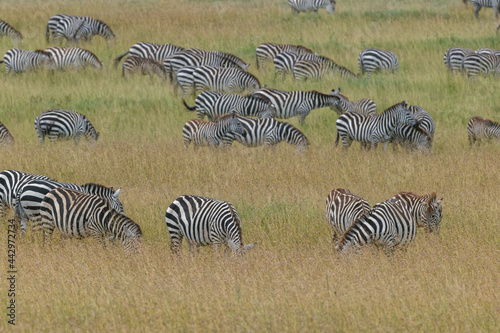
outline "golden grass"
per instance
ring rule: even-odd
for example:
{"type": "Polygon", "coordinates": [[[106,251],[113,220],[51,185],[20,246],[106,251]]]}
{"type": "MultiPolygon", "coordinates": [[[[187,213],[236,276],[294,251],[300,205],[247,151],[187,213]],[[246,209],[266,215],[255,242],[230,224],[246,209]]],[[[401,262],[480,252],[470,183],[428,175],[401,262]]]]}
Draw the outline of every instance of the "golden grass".
{"type": "MultiPolygon", "coordinates": [[[[47,18],[56,13],[89,15],[107,21],[118,37],[110,48],[97,36],[87,47],[106,63],[102,72],[29,73],[0,79],[0,119],[16,138],[16,146],[0,151],[0,169],[17,169],[79,184],[92,181],[124,189],[121,196],[127,215],[142,226],[144,238],[141,254],[125,255],[121,246],[100,247],[92,240],[60,242],[56,231],[51,247],[43,246],[36,235],[17,240],[17,325],[22,331],[314,331],[492,331],[499,331],[500,240],[498,195],[500,180],[498,168],[500,144],[495,143],[469,149],[465,125],[472,114],[499,120],[499,80],[480,78],[472,82],[447,74],[441,58],[450,46],[499,48],[491,9],[481,11],[479,22],[473,19],[472,7],[465,8],[460,1],[410,1],[374,1],[338,2],[334,16],[306,14],[292,17],[285,1],[182,1],[155,2],[40,1],[8,1],[0,4],[1,17],[26,35],[22,49],[47,48],[44,35],[47,18]],[[167,84],[137,76],[123,81],[120,70],[112,67],[113,59],[138,41],[167,42],[179,45],[232,52],[252,64],[249,70],[272,88],[328,91],[339,86],[351,99],[374,98],[380,111],[402,100],[426,108],[437,124],[433,155],[410,154],[397,150],[362,152],[356,142],[346,154],[334,147],[336,114],[328,109],[314,110],[300,127],[296,118],[288,120],[307,134],[312,146],[302,155],[283,143],[274,152],[235,145],[228,154],[182,148],[181,126],[195,115],[187,112],[167,84]],[[345,259],[334,252],[324,207],[327,193],[338,186],[346,188],[375,204],[403,190],[422,194],[434,191],[445,200],[440,236],[419,234],[408,250],[388,259],[382,252],[368,250],[345,259]],[[169,204],[182,194],[202,195],[232,202],[242,218],[244,243],[260,243],[244,258],[216,254],[207,247],[192,257],[185,246],[182,257],[171,256],[164,215],[169,204]],[[332,80],[295,85],[291,80],[275,83],[271,68],[258,72],[255,67],[255,47],[264,42],[301,43],[357,72],[357,55],[366,47],[392,49],[399,57],[401,67],[398,76],[380,75],[357,81],[332,80]],[[38,114],[50,108],[73,109],[87,115],[101,135],[95,147],[83,141],[76,149],[72,142],[40,146],[32,123],[38,114]]],[[[7,303],[5,275],[7,268],[2,268],[2,306],[7,303]]],[[[0,53],[12,47],[9,39],[1,38],[0,53]]],[[[0,322],[0,332],[8,328],[5,315],[0,322]]],[[[0,232],[0,243],[7,244],[6,232],[0,232]]]]}

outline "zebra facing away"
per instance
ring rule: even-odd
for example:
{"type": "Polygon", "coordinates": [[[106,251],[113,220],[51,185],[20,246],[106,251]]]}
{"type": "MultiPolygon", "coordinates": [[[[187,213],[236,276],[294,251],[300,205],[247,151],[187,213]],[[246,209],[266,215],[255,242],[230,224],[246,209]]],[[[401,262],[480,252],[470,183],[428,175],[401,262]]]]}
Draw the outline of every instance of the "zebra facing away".
{"type": "Polygon", "coordinates": [[[8,23],[2,20],[0,20],[0,36],[6,36],[10,38],[13,41],[14,45],[18,45],[22,40],[22,34],[8,23]]]}
{"type": "Polygon", "coordinates": [[[123,245],[126,251],[136,251],[139,249],[142,232],[140,226],[126,216],[113,209],[108,200],[102,198],[97,196],[80,192],[75,190],[64,188],[56,188],[47,193],[42,202],[41,206],[41,210],[44,240],[52,235],[54,228],[58,229],[63,237],[68,238],[76,238],[80,239],[92,236],[102,243],[105,237],[110,234],[112,239],[119,239],[123,245]]]}
{"type": "Polygon", "coordinates": [[[156,74],[162,81],[166,78],[165,72],[163,66],[154,60],[149,58],[144,58],[133,56],[129,56],[124,60],[122,68],[122,76],[124,77],[128,74],[139,73],[143,75],[148,75],[151,77],[156,74]]]}
{"type": "Polygon", "coordinates": [[[43,112],[35,119],[35,127],[38,137],[43,145],[45,137],[47,135],[51,143],[61,139],[74,139],[77,146],[82,136],[82,135],[92,143],[96,142],[100,134],[95,129],[86,116],[71,110],[66,110],[52,109],[43,112]]]}
{"type": "Polygon", "coordinates": [[[184,195],[177,198],[168,208],[165,215],[166,223],[170,238],[170,247],[173,253],[177,254],[181,251],[182,239],[185,237],[189,245],[190,251],[194,251],[195,247],[211,245],[218,250],[223,243],[227,246],[234,252],[238,254],[242,254],[251,249],[256,244],[243,245],[241,222],[240,216],[234,207],[230,203],[200,196],[188,195],[184,195]]]}
{"type": "Polygon", "coordinates": [[[500,50],[493,49],[489,48],[481,48],[477,50],[476,49],[476,53],[481,54],[488,54],[493,55],[500,56],[500,50]]]}
{"type": "Polygon", "coordinates": [[[6,146],[15,144],[14,143],[14,138],[6,127],[1,121],[0,123],[0,146],[6,147],[6,146]]]}
{"type": "Polygon", "coordinates": [[[91,28],[90,32],[87,37],[90,42],[93,35],[100,35],[105,39],[108,44],[113,43],[115,36],[111,28],[107,24],[102,21],[89,17],[74,16],[70,15],[62,14],[58,14],[51,17],[48,22],[46,29],[46,41],[49,42],[51,38],[53,38],[55,34],[57,34],[58,29],[57,28],[61,20],[74,18],[83,20],[91,28]]]}
{"type": "Polygon", "coordinates": [[[299,130],[290,124],[278,121],[274,119],[259,119],[244,117],[238,117],[242,124],[245,133],[243,134],[232,132],[227,133],[222,139],[221,145],[225,149],[229,148],[234,140],[247,147],[255,147],[263,145],[268,148],[270,147],[274,149],[276,145],[282,141],[284,141],[298,148],[299,153],[300,152],[308,147],[310,143],[306,136],[299,130]]]}
{"type": "Polygon", "coordinates": [[[274,57],[280,53],[285,52],[291,52],[297,54],[314,54],[314,51],[304,46],[300,45],[279,44],[271,43],[264,43],[259,45],[256,49],[256,63],[257,69],[262,68],[266,61],[273,61],[274,57]]]}
{"type": "Polygon", "coordinates": [[[468,54],[463,58],[462,67],[462,71],[468,78],[473,77],[481,75],[486,75],[484,76],[492,75],[496,76],[500,75],[500,56],[489,54],[468,54]]]}
{"type": "Polygon", "coordinates": [[[50,69],[53,65],[50,54],[42,50],[31,51],[18,49],[11,49],[7,51],[4,57],[4,60],[1,60],[0,63],[5,63],[6,67],[6,75],[8,75],[11,70],[15,73],[13,74],[36,70],[40,68],[50,69]]]}
{"type": "Polygon", "coordinates": [[[469,121],[467,127],[469,143],[471,146],[476,143],[480,144],[483,141],[490,141],[494,139],[500,140],[500,123],[478,116],[473,116],[469,121]]]}
{"type": "Polygon", "coordinates": [[[342,79],[356,79],[359,77],[348,69],[342,66],[338,65],[332,61],[310,60],[297,60],[293,67],[293,75],[296,81],[304,81],[310,79],[319,80],[327,76],[339,75],[342,79]]]}
{"type": "Polygon", "coordinates": [[[474,7],[474,14],[476,19],[478,19],[478,14],[482,7],[491,8],[493,8],[495,15],[496,19],[498,19],[499,15],[500,5],[500,1],[498,0],[470,0],[474,7]]]}
{"type": "Polygon", "coordinates": [[[63,38],[67,38],[67,44],[71,44],[75,45],[79,43],[83,39],[90,41],[92,36],[92,28],[89,23],[81,18],[75,17],[67,17],[60,20],[56,27],[56,31],[53,33],[53,38],[61,44],[63,38]]]}
{"type": "Polygon", "coordinates": [[[78,69],[81,67],[91,66],[96,70],[101,70],[103,66],[103,62],[98,59],[97,56],[90,51],[84,49],[78,48],[69,48],[51,47],[44,50],[49,53],[52,61],[52,69],[58,68],[56,69],[74,68],[78,69]]]}
{"type": "Polygon", "coordinates": [[[376,108],[376,103],[372,100],[368,98],[357,100],[359,101],[350,101],[348,97],[341,93],[341,89],[339,86],[338,90],[332,89],[330,95],[334,96],[338,98],[338,102],[336,102],[335,106],[335,110],[339,115],[348,112],[354,112],[359,113],[365,115],[376,114],[377,109],[376,108]]]}
{"type": "Polygon", "coordinates": [[[124,53],[117,57],[114,62],[115,68],[124,56],[128,55],[143,58],[147,58],[152,59],[161,64],[163,64],[164,59],[177,53],[184,50],[184,48],[171,44],[158,44],[146,42],[139,42],[132,45],[127,52],[124,53]]]}
{"type": "Polygon", "coordinates": [[[336,120],[337,134],[335,145],[337,146],[341,137],[344,151],[351,146],[353,140],[359,141],[364,148],[370,149],[372,144],[376,148],[379,142],[383,142],[386,148],[394,134],[396,127],[400,123],[413,127],[416,123],[415,117],[408,108],[408,103],[404,101],[390,107],[380,114],[366,116],[356,113],[350,112],[342,115],[336,120]]]}
{"type": "Polygon", "coordinates": [[[473,54],[476,52],[471,49],[465,49],[456,47],[452,47],[445,52],[443,59],[446,66],[449,71],[453,74],[462,71],[462,63],[465,56],[469,54],[473,54]]]}
{"type": "Polygon", "coordinates": [[[288,2],[291,7],[292,14],[298,14],[301,12],[308,12],[312,11],[316,14],[318,14],[318,9],[325,8],[328,13],[333,14],[335,10],[335,0],[289,0],[288,2]]]}
{"type": "Polygon", "coordinates": [[[366,49],[359,54],[358,60],[360,75],[367,74],[365,75],[370,76],[375,72],[383,70],[386,71],[390,71],[395,74],[399,68],[399,64],[397,56],[391,51],[387,50],[383,50],[370,48],[371,49],[366,49]]]}
{"type": "Polygon", "coordinates": [[[231,94],[240,93],[247,90],[253,92],[261,88],[259,80],[251,74],[240,69],[234,68],[217,67],[209,66],[199,66],[193,73],[193,81],[196,93],[198,94],[202,92],[202,91],[211,90],[223,92],[231,94]]]}

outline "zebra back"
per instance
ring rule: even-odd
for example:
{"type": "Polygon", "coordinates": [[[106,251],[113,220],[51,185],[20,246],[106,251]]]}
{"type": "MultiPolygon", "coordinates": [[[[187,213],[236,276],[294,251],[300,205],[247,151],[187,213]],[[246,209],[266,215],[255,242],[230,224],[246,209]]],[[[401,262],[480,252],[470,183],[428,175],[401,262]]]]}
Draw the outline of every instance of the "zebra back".
{"type": "Polygon", "coordinates": [[[390,71],[395,74],[399,68],[399,64],[397,56],[393,52],[389,50],[384,50],[369,48],[371,49],[366,49],[359,54],[358,61],[360,74],[362,75],[366,73],[369,77],[373,73],[377,71],[382,70],[390,71]]]}
{"type": "Polygon", "coordinates": [[[50,69],[53,63],[51,59],[51,55],[49,53],[42,50],[31,51],[19,49],[14,48],[7,51],[4,57],[4,61],[6,65],[6,74],[9,74],[10,70],[14,70],[14,73],[19,73],[34,70],[41,68],[45,68],[50,69]]]}
{"type": "Polygon", "coordinates": [[[493,55],[500,56],[500,50],[493,49],[489,48],[481,48],[477,50],[476,49],[476,53],[481,54],[488,54],[493,55]]]}
{"type": "Polygon", "coordinates": [[[240,120],[236,115],[235,111],[230,114],[224,115],[214,119],[212,122],[198,119],[192,119],[185,124],[183,128],[183,141],[186,149],[192,141],[195,145],[195,149],[199,146],[208,146],[213,149],[218,147],[223,138],[229,133],[233,133],[244,134],[245,132],[240,120]]]}
{"type": "Polygon", "coordinates": [[[308,53],[312,54],[315,53],[313,50],[301,45],[280,44],[270,43],[264,43],[259,45],[256,49],[256,63],[257,69],[260,69],[265,62],[269,60],[273,60],[276,55],[282,52],[292,52],[298,54],[304,54],[308,53]]]}
{"type": "Polygon", "coordinates": [[[5,125],[1,122],[0,123],[0,145],[4,147],[14,144],[14,139],[13,137],[5,125]]]}
{"type": "Polygon", "coordinates": [[[65,14],[56,14],[49,19],[46,29],[46,41],[49,42],[51,37],[53,37],[57,30],[57,26],[60,22],[62,20],[70,18],[83,19],[91,28],[91,35],[100,35],[105,38],[107,42],[113,41],[115,36],[111,28],[107,24],[100,20],[89,17],[74,16],[65,14]]]}
{"type": "Polygon", "coordinates": [[[479,143],[484,140],[487,141],[493,139],[500,139],[500,124],[497,122],[478,116],[473,116],[469,121],[467,127],[469,142],[471,146],[474,143],[479,143]]]}
{"type": "Polygon", "coordinates": [[[261,88],[259,80],[251,74],[240,69],[234,68],[207,66],[200,66],[193,72],[193,79],[196,92],[199,93],[206,90],[212,90],[229,93],[236,93],[248,90],[252,92],[261,88]]]}
{"type": "Polygon", "coordinates": [[[162,80],[166,78],[165,72],[163,66],[156,61],[152,59],[148,58],[144,58],[133,56],[129,56],[124,60],[122,70],[122,75],[124,78],[126,73],[132,73],[139,72],[144,75],[156,75],[162,80]]]}
{"type": "Polygon", "coordinates": [[[325,8],[329,14],[333,14],[335,11],[335,0],[288,0],[289,5],[291,6],[292,14],[297,14],[301,12],[307,12],[312,11],[316,14],[318,14],[318,8],[325,8]]]}
{"type": "Polygon", "coordinates": [[[49,47],[45,51],[49,53],[53,62],[55,68],[60,69],[64,69],[68,67],[74,67],[76,68],[85,67],[89,65],[97,70],[101,70],[103,66],[103,62],[99,60],[95,54],[88,50],[83,49],[74,47],[74,48],[49,47]]]}
{"type": "Polygon", "coordinates": [[[349,98],[341,92],[341,88],[339,86],[338,90],[332,89],[330,95],[334,96],[338,98],[338,102],[336,102],[334,109],[339,115],[348,112],[356,112],[365,115],[369,115],[376,114],[376,103],[372,100],[368,98],[358,100],[358,101],[351,102],[349,98]]]}
{"type": "Polygon", "coordinates": [[[67,39],[68,43],[72,43],[75,44],[79,43],[80,39],[85,39],[90,40],[92,35],[92,27],[86,21],[81,18],[77,17],[65,17],[59,21],[56,27],[56,30],[53,34],[57,40],[61,43],[64,36],[67,39]]]}
{"type": "Polygon", "coordinates": [[[116,191],[114,191],[113,187],[107,187],[103,185],[94,183],[87,183],[80,186],[83,188],[83,192],[90,194],[99,196],[99,197],[107,199],[110,203],[111,207],[119,213],[125,214],[123,207],[123,205],[118,198],[121,191],[121,187],[116,191]]]}
{"type": "Polygon", "coordinates": [[[462,69],[462,62],[465,55],[475,53],[475,51],[471,49],[465,49],[456,47],[452,47],[445,52],[443,59],[446,66],[448,70],[452,73],[463,70],[462,69]]]}
{"type": "Polygon", "coordinates": [[[147,58],[152,59],[163,65],[165,58],[169,57],[179,52],[184,50],[184,48],[171,44],[160,44],[145,42],[139,42],[132,45],[127,52],[117,57],[114,62],[115,68],[123,57],[127,55],[143,58],[147,58]]]}
{"type": "Polygon", "coordinates": [[[462,61],[462,72],[468,77],[481,75],[481,74],[486,76],[491,74],[495,75],[500,75],[500,57],[492,54],[479,54],[475,53],[465,55],[462,61]]]}
{"type": "Polygon", "coordinates": [[[14,43],[16,45],[21,42],[23,37],[21,33],[9,24],[6,22],[2,20],[0,20],[0,35],[9,37],[14,43]]]}

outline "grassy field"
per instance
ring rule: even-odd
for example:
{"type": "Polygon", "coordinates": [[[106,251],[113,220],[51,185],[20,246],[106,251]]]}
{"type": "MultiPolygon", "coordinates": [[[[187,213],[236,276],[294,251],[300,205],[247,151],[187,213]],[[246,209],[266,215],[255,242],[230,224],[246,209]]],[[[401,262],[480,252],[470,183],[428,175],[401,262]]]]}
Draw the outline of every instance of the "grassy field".
{"type": "MultiPolygon", "coordinates": [[[[96,182],[122,188],[121,199],[127,214],[141,226],[144,238],[141,254],[127,255],[120,246],[99,247],[94,240],[60,241],[56,231],[51,247],[44,246],[35,234],[16,241],[16,328],[22,331],[53,331],[312,332],[353,331],[496,332],[500,330],[500,221],[500,170],[500,143],[469,148],[466,129],[467,121],[473,114],[500,121],[500,80],[491,78],[469,80],[446,73],[442,55],[451,46],[500,48],[492,9],[482,9],[479,20],[474,19],[472,6],[465,7],[461,0],[413,1],[337,1],[337,12],[292,16],[285,0],[213,1],[206,0],[126,1],[45,1],[11,0],[0,3],[1,18],[24,33],[23,49],[46,49],[45,28],[49,17],[58,13],[91,16],[110,24],[117,37],[110,47],[99,37],[82,47],[92,50],[105,64],[101,73],[88,69],[80,72],[32,73],[6,77],[0,74],[0,118],[16,139],[15,147],[0,150],[0,170],[16,169],[74,183],[96,182]],[[328,108],[312,111],[301,127],[296,119],[288,119],[308,136],[312,146],[302,155],[283,142],[274,152],[262,149],[248,149],[236,144],[229,153],[216,153],[206,149],[182,148],[182,125],[196,114],[187,112],[168,84],[147,77],[121,78],[121,70],[113,67],[113,59],[139,40],[234,53],[251,64],[250,71],[269,87],[286,90],[318,90],[326,93],[341,86],[343,92],[354,100],[367,97],[374,99],[380,111],[403,100],[424,107],[434,118],[437,127],[432,155],[380,149],[364,153],[356,142],[346,154],[334,146],[336,114],[328,108]],[[347,188],[374,204],[389,198],[401,190],[422,194],[435,191],[444,201],[440,236],[418,233],[413,245],[389,258],[380,251],[367,250],[344,259],[333,250],[330,229],[325,220],[325,202],[328,192],[337,187],[347,188]],[[242,218],[244,243],[260,243],[245,257],[220,256],[205,247],[192,257],[184,247],[181,257],[171,255],[164,216],[167,207],[181,194],[202,195],[232,202],[242,218]],[[399,56],[400,70],[397,75],[384,74],[351,82],[336,78],[298,85],[291,80],[275,82],[271,66],[258,72],[255,66],[255,47],[264,42],[301,43],[357,72],[357,56],[367,47],[390,49],[399,56]],[[37,115],[50,108],[72,109],[87,115],[101,135],[96,146],[83,142],[76,148],[72,142],[40,146],[33,124],[37,115]]],[[[7,322],[7,219],[1,221],[1,308],[0,332],[12,328],[7,322]]],[[[0,38],[1,54],[14,46],[8,38],[0,38]]]]}

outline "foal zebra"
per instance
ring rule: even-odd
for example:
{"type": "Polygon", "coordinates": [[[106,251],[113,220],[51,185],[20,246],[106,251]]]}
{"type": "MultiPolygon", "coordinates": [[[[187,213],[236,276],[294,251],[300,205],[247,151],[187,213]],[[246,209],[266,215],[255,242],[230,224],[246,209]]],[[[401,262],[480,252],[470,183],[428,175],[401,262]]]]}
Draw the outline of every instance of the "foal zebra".
{"type": "Polygon", "coordinates": [[[114,33],[108,25],[102,21],[89,17],[74,16],[70,15],[62,14],[58,14],[51,17],[48,22],[46,29],[46,41],[49,42],[52,36],[53,39],[55,33],[57,35],[57,28],[60,21],[64,19],[73,18],[80,19],[86,22],[90,28],[90,32],[88,36],[90,42],[92,35],[99,35],[103,37],[109,43],[113,41],[115,37],[114,33]]]}
{"type": "Polygon", "coordinates": [[[243,245],[241,222],[240,216],[234,207],[230,203],[200,196],[188,195],[184,195],[177,198],[168,208],[165,215],[167,229],[169,233],[171,241],[170,246],[172,252],[178,254],[182,244],[182,239],[185,237],[192,252],[196,247],[210,245],[217,249],[223,244],[227,245],[231,249],[238,254],[242,254],[251,249],[255,244],[243,245]]]}
{"type": "Polygon", "coordinates": [[[465,49],[456,47],[452,47],[445,52],[443,59],[446,66],[449,71],[453,74],[462,71],[462,63],[465,56],[469,54],[473,54],[476,52],[471,49],[465,49]]]}
{"type": "Polygon", "coordinates": [[[296,81],[306,80],[310,78],[315,80],[319,80],[327,75],[338,75],[344,79],[356,79],[358,76],[348,69],[342,66],[338,65],[332,61],[310,60],[297,60],[293,67],[293,75],[296,81]]]}
{"type": "Polygon", "coordinates": [[[482,7],[491,8],[495,9],[494,10],[495,16],[497,20],[499,16],[500,2],[499,0],[470,0],[474,7],[474,14],[476,19],[478,19],[478,14],[482,7]]]}
{"type": "Polygon", "coordinates": [[[177,53],[184,50],[184,48],[171,44],[158,44],[146,42],[139,42],[132,45],[128,51],[122,54],[115,59],[114,63],[116,67],[123,57],[127,55],[143,58],[147,58],[152,59],[161,64],[163,64],[164,59],[177,53]]]}
{"type": "Polygon", "coordinates": [[[341,89],[339,86],[338,90],[332,89],[330,95],[334,96],[338,98],[338,100],[335,105],[335,110],[339,115],[348,112],[354,112],[359,113],[365,115],[376,114],[376,103],[372,100],[368,98],[363,99],[356,101],[351,102],[347,96],[341,93],[341,89]]]}
{"type": "Polygon", "coordinates": [[[86,116],[77,112],[70,110],[51,109],[43,112],[35,119],[35,127],[38,137],[43,145],[45,137],[47,135],[51,143],[63,138],[67,140],[74,138],[75,145],[78,145],[82,135],[92,143],[96,142],[100,134],[95,129],[86,116]]]}
{"type": "Polygon", "coordinates": [[[41,210],[44,240],[52,235],[54,228],[58,229],[63,237],[70,237],[79,239],[92,236],[102,243],[106,235],[111,234],[112,239],[119,239],[123,245],[126,251],[137,251],[140,245],[140,241],[142,234],[140,226],[126,216],[113,209],[108,200],[102,198],[97,196],[80,192],[75,190],[64,188],[56,188],[47,193],[42,202],[41,206],[41,210]]]}
{"type": "Polygon", "coordinates": [[[397,72],[399,68],[399,64],[397,56],[391,51],[387,50],[374,49],[370,48],[371,49],[366,49],[360,53],[358,60],[360,75],[366,74],[367,76],[371,76],[375,72],[380,70],[389,71],[393,73],[397,72]]]}
{"type": "Polygon", "coordinates": [[[11,49],[7,51],[4,57],[4,60],[1,60],[0,63],[6,63],[6,75],[8,75],[12,69],[14,73],[20,73],[33,70],[37,70],[39,68],[44,68],[49,69],[53,66],[53,62],[49,53],[45,51],[41,50],[32,51],[17,49],[11,49]]]}
{"type": "Polygon", "coordinates": [[[462,66],[462,70],[464,74],[468,77],[473,77],[482,74],[486,76],[492,74],[495,76],[500,75],[500,56],[489,54],[467,54],[463,59],[462,66]]]}
{"type": "Polygon", "coordinates": [[[6,146],[14,144],[14,138],[6,127],[1,121],[0,123],[0,146],[6,147],[6,146]]]}
{"type": "Polygon", "coordinates": [[[81,18],[77,17],[65,17],[59,21],[56,27],[56,31],[53,32],[53,36],[54,40],[58,40],[61,45],[63,37],[67,39],[67,44],[71,43],[75,45],[79,43],[81,39],[85,39],[90,41],[92,36],[92,28],[89,23],[81,18]]]}
{"type": "Polygon", "coordinates": [[[6,36],[10,38],[14,43],[14,45],[15,45],[19,44],[22,40],[22,34],[8,23],[2,20],[0,20],[0,36],[6,36]]]}
{"type": "Polygon", "coordinates": [[[163,66],[156,61],[152,59],[148,58],[144,58],[133,56],[129,56],[124,60],[122,70],[122,75],[124,78],[127,74],[131,74],[139,72],[143,75],[148,75],[151,77],[154,75],[156,75],[162,80],[166,78],[165,72],[163,66]]]}
{"type": "Polygon", "coordinates": [[[316,14],[318,14],[318,9],[325,8],[328,13],[333,14],[335,10],[335,0],[289,0],[288,2],[291,7],[292,14],[298,14],[301,12],[308,12],[312,11],[316,14]]]}
{"type": "Polygon", "coordinates": [[[193,81],[195,90],[197,94],[201,93],[202,91],[211,90],[232,94],[236,93],[240,93],[246,90],[253,92],[261,88],[260,82],[256,77],[249,73],[237,68],[231,68],[207,66],[199,66],[193,73],[193,81]]]}
{"type": "Polygon", "coordinates": [[[316,52],[304,46],[300,45],[279,44],[271,43],[264,43],[259,45],[256,49],[256,63],[257,69],[261,69],[266,61],[273,61],[275,56],[283,52],[289,52],[297,54],[312,54],[316,52]]]}
{"type": "Polygon", "coordinates": [[[478,116],[473,116],[469,121],[467,127],[469,142],[471,146],[476,143],[480,144],[483,140],[485,141],[489,141],[493,139],[500,139],[500,123],[478,116]]]}
{"type": "Polygon", "coordinates": [[[45,50],[49,54],[52,61],[52,69],[56,68],[59,69],[71,68],[75,68],[79,69],[81,67],[91,66],[97,70],[102,70],[103,62],[98,59],[97,56],[90,51],[84,49],[78,48],[68,48],[52,47],[45,50]]]}

